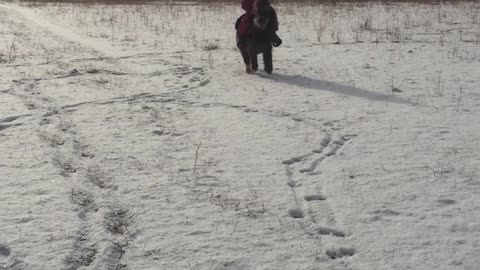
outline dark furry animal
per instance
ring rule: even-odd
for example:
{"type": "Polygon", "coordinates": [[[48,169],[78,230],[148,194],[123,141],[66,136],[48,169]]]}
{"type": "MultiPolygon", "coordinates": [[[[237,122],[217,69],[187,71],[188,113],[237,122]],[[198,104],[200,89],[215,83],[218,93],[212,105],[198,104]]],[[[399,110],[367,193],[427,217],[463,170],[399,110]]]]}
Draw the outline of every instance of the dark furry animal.
{"type": "MultiPolygon", "coordinates": [[[[237,42],[246,67],[246,72],[250,73],[258,71],[258,65],[257,54],[263,54],[264,66],[264,70],[269,74],[271,74],[273,70],[272,49],[272,43],[274,40],[278,43],[279,38],[277,37],[275,33],[278,29],[278,21],[276,12],[270,4],[269,0],[255,0],[253,12],[253,21],[250,23],[247,34],[244,41],[239,42],[239,37],[237,34],[237,42]]],[[[236,29],[237,29],[242,17],[237,20],[236,29]]]]}

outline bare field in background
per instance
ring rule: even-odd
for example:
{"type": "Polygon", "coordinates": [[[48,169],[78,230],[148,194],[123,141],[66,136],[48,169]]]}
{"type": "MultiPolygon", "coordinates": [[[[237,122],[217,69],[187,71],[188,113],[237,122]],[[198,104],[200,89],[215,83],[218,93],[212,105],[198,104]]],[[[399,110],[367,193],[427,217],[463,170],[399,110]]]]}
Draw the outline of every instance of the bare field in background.
{"type": "MultiPolygon", "coordinates": [[[[279,35],[285,40],[284,47],[296,47],[331,44],[388,43],[438,43],[443,46],[451,47],[451,58],[461,57],[466,54],[457,48],[459,43],[480,43],[480,15],[478,2],[463,2],[443,3],[434,5],[410,3],[380,4],[372,2],[364,3],[347,3],[339,5],[306,5],[302,2],[276,5],[280,23],[279,35]]],[[[168,50],[174,48],[188,50],[235,49],[234,38],[234,22],[242,12],[238,4],[224,4],[181,5],[163,4],[147,4],[126,6],[99,4],[94,6],[81,4],[45,4],[33,5],[25,3],[40,15],[73,29],[83,35],[115,43],[116,46],[168,50]],[[182,25],[177,19],[182,17],[182,25]]]]}
{"type": "MultiPolygon", "coordinates": [[[[186,3],[191,4],[214,3],[239,4],[240,0],[77,0],[20,0],[20,2],[39,3],[62,3],[105,4],[130,4],[134,5],[143,4],[150,4],[154,3],[159,4],[173,4],[186,3]]],[[[475,0],[446,0],[442,1],[438,0],[272,0],[272,3],[277,4],[304,4],[308,5],[353,3],[381,3],[385,4],[402,3],[413,3],[434,4],[451,3],[474,2],[478,2],[475,0]]]]}

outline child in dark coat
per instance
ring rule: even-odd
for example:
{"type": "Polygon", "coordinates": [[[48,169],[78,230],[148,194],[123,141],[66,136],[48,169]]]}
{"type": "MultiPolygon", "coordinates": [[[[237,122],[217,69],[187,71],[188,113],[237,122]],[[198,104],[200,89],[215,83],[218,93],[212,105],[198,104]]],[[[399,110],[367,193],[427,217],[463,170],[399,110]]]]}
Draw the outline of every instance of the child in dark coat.
{"type": "Polygon", "coordinates": [[[253,9],[254,0],[241,0],[241,5],[242,9],[246,12],[241,18],[240,24],[237,31],[238,34],[240,39],[241,39],[247,35],[248,31],[248,29],[254,18],[253,9]]]}

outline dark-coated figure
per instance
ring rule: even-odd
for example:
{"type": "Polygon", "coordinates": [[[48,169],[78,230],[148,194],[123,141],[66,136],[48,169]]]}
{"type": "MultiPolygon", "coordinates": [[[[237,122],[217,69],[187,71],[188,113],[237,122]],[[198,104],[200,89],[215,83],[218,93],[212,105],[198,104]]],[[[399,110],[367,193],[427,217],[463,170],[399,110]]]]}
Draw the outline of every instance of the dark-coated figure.
{"type": "Polygon", "coordinates": [[[281,41],[276,34],[278,27],[278,21],[276,12],[270,4],[269,0],[255,0],[254,2],[246,0],[253,5],[251,8],[242,6],[247,12],[238,19],[236,24],[237,34],[237,45],[239,48],[245,64],[247,73],[252,73],[258,71],[258,65],[257,54],[263,54],[264,66],[265,72],[271,74],[273,70],[272,55],[272,45],[277,46],[281,44],[281,41]],[[243,28],[249,29],[246,32],[243,28]]]}

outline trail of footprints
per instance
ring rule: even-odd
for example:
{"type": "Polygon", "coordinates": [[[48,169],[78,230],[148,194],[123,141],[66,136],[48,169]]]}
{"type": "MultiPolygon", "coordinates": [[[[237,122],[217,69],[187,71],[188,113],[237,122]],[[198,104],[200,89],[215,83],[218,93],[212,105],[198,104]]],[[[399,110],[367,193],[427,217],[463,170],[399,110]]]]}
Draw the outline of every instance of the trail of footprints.
{"type": "MultiPolygon", "coordinates": [[[[129,227],[133,219],[127,208],[122,205],[115,197],[116,188],[114,179],[100,167],[95,159],[95,152],[79,137],[74,124],[68,117],[68,112],[55,105],[54,101],[39,97],[33,98],[40,106],[32,109],[32,114],[16,116],[0,119],[1,124],[12,122],[22,117],[31,115],[38,120],[39,128],[39,136],[50,148],[52,152],[52,163],[59,169],[59,173],[73,183],[69,196],[71,201],[76,207],[79,225],[71,250],[64,260],[65,266],[61,269],[77,269],[83,267],[90,269],[110,269],[114,270],[125,269],[127,266],[120,263],[125,249],[131,241],[129,227]]],[[[25,103],[31,102],[32,98],[28,97],[26,89],[19,88],[15,95],[23,98],[25,103]]]]}
{"type": "MultiPolygon", "coordinates": [[[[95,77],[97,73],[103,76],[137,76],[151,82],[153,78],[161,75],[160,81],[170,90],[170,94],[179,94],[208,84],[209,80],[203,68],[180,64],[164,72],[154,72],[146,74],[135,74],[98,69],[78,70],[74,69],[44,77],[12,80],[15,85],[12,89],[2,90],[23,99],[25,105],[33,113],[26,115],[14,116],[0,119],[0,131],[22,125],[17,119],[26,116],[31,116],[38,124],[38,135],[49,147],[52,153],[52,163],[59,169],[59,173],[72,183],[72,188],[68,195],[77,212],[79,226],[69,252],[64,259],[64,265],[61,269],[107,269],[118,270],[128,268],[121,261],[125,249],[132,240],[130,231],[133,218],[129,210],[116,199],[116,187],[114,178],[100,167],[95,159],[95,151],[79,137],[74,123],[69,119],[67,107],[63,108],[57,104],[54,100],[42,95],[38,88],[38,82],[46,80],[65,80],[73,77],[84,76],[95,77]],[[166,75],[167,79],[162,79],[166,75]]],[[[97,101],[80,103],[74,106],[79,106],[83,104],[107,104],[119,101],[130,101],[123,98],[113,99],[102,103],[97,101]]],[[[9,247],[0,245],[0,259],[10,255],[9,247]]],[[[139,97],[131,96],[134,100],[139,97]]],[[[166,65],[160,64],[160,68],[166,65]]]]}
{"type": "Polygon", "coordinates": [[[287,184],[291,189],[295,202],[297,206],[288,210],[288,215],[293,218],[300,219],[308,218],[305,222],[310,223],[314,234],[325,237],[333,237],[341,239],[345,244],[337,248],[330,248],[325,251],[325,255],[333,260],[353,256],[356,250],[348,245],[347,234],[341,230],[335,228],[335,223],[334,214],[331,208],[327,202],[328,198],[322,194],[305,194],[300,199],[297,194],[300,189],[304,191],[299,193],[306,193],[306,189],[303,185],[301,178],[321,174],[318,170],[320,164],[330,157],[335,155],[350,139],[357,135],[338,135],[336,134],[332,136],[326,135],[321,139],[319,147],[308,153],[290,158],[282,161],[282,163],[285,167],[287,179],[287,184]],[[321,215],[317,215],[309,208],[314,205],[318,208],[321,215]],[[321,226],[318,219],[322,219],[321,222],[331,226],[321,226]]]}
{"type": "MultiPolygon", "coordinates": [[[[64,74],[57,74],[51,78],[36,78],[14,81],[17,86],[11,94],[23,99],[27,107],[35,113],[41,128],[39,135],[51,148],[53,153],[52,161],[64,177],[72,179],[74,184],[69,195],[72,203],[77,206],[79,225],[71,252],[66,256],[64,269],[77,269],[83,267],[94,269],[126,269],[128,266],[120,263],[124,250],[131,241],[129,229],[133,219],[127,208],[123,206],[114,198],[115,180],[99,167],[95,165],[95,152],[77,136],[74,124],[68,120],[68,110],[70,106],[59,107],[55,105],[53,101],[39,95],[35,96],[31,95],[40,80],[57,79],[64,79],[69,77],[102,73],[113,75],[127,75],[114,73],[104,70],[91,70],[81,71],[74,69],[64,74]]],[[[206,85],[209,81],[203,68],[197,68],[184,65],[179,65],[164,73],[136,74],[149,78],[161,75],[168,75],[172,78],[164,80],[165,86],[177,93],[206,85]]],[[[0,119],[0,130],[20,125],[21,123],[10,123],[22,117],[33,115],[29,114],[0,119]]],[[[127,101],[136,100],[140,96],[133,96],[130,98],[121,98],[109,100],[103,102],[84,102],[76,105],[74,107],[85,104],[107,104],[119,101],[127,101]]],[[[150,97],[147,92],[144,97],[150,97]]],[[[162,96],[166,94],[158,94],[162,96]]]]}
{"type": "MultiPolygon", "coordinates": [[[[49,127],[56,126],[50,133],[44,133],[43,137],[54,150],[53,162],[60,169],[60,173],[65,177],[74,180],[74,186],[71,190],[71,200],[77,207],[80,224],[72,250],[65,260],[66,269],[76,269],[83,266],[98,269],[124,269],[126,266],[119,263],[130,240],[129,228],[132,218],[128,210],[119,203],[114,197],[115,189],[114,179],[96,163],[94,151],[78,137],[73,123],[67,120],[68,118],[59,111],[54,119],[50,121],[49,127]]],[[[50,114],[46,116],[52,118],[50,114]]]]}

